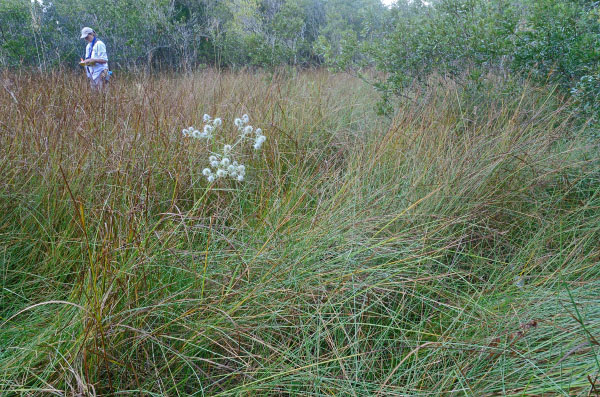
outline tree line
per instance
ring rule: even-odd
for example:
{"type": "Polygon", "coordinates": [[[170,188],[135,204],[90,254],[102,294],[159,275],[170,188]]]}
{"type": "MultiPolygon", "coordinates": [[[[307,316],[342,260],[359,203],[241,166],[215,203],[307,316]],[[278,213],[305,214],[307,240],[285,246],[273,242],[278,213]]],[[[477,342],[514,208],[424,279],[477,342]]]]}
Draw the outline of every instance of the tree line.
{"type": "Polygon", "coordinates": [[[92,27],[106,44],[113,67],[144,66],[188,70],[205,65],[222,67],[247,65],[258,66],[295,65],[304,66],[321,64],[325,59],[319,52],[318,42],[340,47],[345,34],[349,34],[364,38],[382,31],[383,22],[389,10],[377,0],[116,0],[107,1],[87,0],[34,1],[23,0],[1,0],[0,9],[0,66],[9,67],[32,66],[45,70],[60,65],[74,65],[83,52],[83,44],[79,37],[79,30],[84,26],[92,27]]]}
{"type": "Polygon", "coordinates": [[[387,8],[378,0],[96,0],[3,0],[0,4],[0,67],[35,67],[45,71],[60,65],[76,65],[85,45],[78,39],[81,26],[92,26],[107,45],[112,68],[146,67],[185,71],[205,66],[226,67],[250,66],[269,67],[288,65],[300,67],[325,65],[358,73],[365,68],[384,72],[375,84],[385,97],[402,96],[407,87],[425,79],[433,73],[477,81],[489,70],[526,77],[544,83],[556,84],[559,90],[575,98],[581,110],[597,118],[600,110],[600,0],[433,0],[426,2],[415,0],[398,0],[394,6],[387,8]]]}

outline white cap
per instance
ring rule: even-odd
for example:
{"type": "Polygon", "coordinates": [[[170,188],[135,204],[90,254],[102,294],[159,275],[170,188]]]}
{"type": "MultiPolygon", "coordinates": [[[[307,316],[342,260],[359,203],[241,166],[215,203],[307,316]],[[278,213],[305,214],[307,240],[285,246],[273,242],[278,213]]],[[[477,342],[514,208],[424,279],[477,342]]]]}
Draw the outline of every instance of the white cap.
{"type": "Polygon", "coordinates": [[[89,34],[93,34],[94,33],[93,29],[92,29],[88,27],[84,27],[81,31],[81,39],[85,39],[89,34]]]}

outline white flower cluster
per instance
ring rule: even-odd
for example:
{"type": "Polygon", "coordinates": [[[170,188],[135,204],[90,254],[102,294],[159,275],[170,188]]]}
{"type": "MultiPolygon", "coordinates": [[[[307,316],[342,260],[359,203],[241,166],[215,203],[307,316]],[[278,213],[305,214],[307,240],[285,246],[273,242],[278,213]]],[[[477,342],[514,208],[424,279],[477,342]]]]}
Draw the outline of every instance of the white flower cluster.
{"type": "Polygon", "coordinates": [[[204,124],[202,132],[192,127],[187,128],[182,130],[183,137],[192,137],[196,139],[209,139],[213,138],[213,134],[216,129],[222,125],[222,120],[219,118],[212,119],[207,113],[203,117],[204,124]]]}
{"type": "MultiPolygon", "coordinates": [[[[266,139],[260,128],[255,129],[249,124],[249,116],[245,114],[240,118],[235,118],[234,123],[238,129],[239,138],[233,145],[225,144],[221,153],[214,153],[209,156],[209,167],[203,169],[202,174],[206,177],[208,182],[211,183],[220,178],[224,178],[228,177],[240,182],[244,181],[246,169],[246,167],[234,160],[235,155],[234,150],[237,146],[242,144],[246,140],[254,140],[253,148],[258,151],[266,139]]],[[[222,120],[219,118],[212,119],[208,114],[204,114],[203,120],[205,124],[202,133],[192,127],[183,130],[183,135],[187,137],[190,136],[197,139],[205,138],[209,140],[213,138],[213,132],[222,125],[222,120]]]]}
{"type": "Polygon", "coordinates": [[[246,113],[240,118],[236,118],[233,123],[238,127],[238,131],[240,134],[240,139],[243,140],[248,138],[252,138],[254,132],[254,140],[253,149],[258,150],[266,140],[266,136],[262,135],[262,130],[258,127],[255,131],[252,126],[248,125],[249,121],[249,117],[246,113]]]}
{"type": "Polygon", "coordinates": [[[210,168],[205,168],[202,173],[207,178],[208,182],[213,182],[218,178],[222,178],[229,177],[240,182],[244,181],[245,173],[245,166],[235,161],[230,161],[232,145],[225,145],[223,149],[223,155],[211,155],[209,158],[210,168]]]}

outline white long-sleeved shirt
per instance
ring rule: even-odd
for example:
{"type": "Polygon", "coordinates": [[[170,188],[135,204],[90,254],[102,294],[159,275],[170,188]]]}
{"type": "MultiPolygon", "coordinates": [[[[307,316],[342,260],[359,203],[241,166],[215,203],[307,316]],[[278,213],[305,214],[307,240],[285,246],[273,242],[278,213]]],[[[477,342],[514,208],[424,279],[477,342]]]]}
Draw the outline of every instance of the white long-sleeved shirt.
{"type": "MultiPolygon", "coordinates": [[[[90,58],[101,59],[108,61],[105,43],[97,39],[92,50],[92,54],[90,58]]],[[[108,69],[108,62],[106,63],[97,63],[93,66],[86,66],[86,72],[88,77],[95,80],[100,74],[103,70],[108,69]]],[[[90,49],[91,43],[87,43],[85,55],[87,59],[90,49]]]]}

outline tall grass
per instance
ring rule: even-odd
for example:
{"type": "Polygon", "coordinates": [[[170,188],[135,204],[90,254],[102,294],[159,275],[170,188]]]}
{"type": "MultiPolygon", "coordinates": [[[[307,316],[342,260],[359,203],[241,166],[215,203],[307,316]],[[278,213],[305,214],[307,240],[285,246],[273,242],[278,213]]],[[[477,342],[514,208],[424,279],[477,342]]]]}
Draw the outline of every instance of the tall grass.
{"type": "Polygon", "coordinates": [[[445,81],[413,94],[416,101],[403,103],[392,120],[378,118],[373,110],[378,95],[351,77],[318,71],[295,75],[203,72],[184,76],[133,76],[114,82],[105,96],[90,92],[81,76],[3,74],[0,112],[0,395],[405,395],[466,394],[470,395],[539,394],[587,395],[600,390],[598,340],[600,333],[600,167],[598,149],[574,123],[568,109],[548,90],[490,80],[476,95],[445,81]],[[246,112],[268,138],[261,154],[249,154],[248,181],[208,184],[201,174],[208,157],[207,146],[182,137],[181,128],[201,125],[204,112],[230,120],[246,112]]]}

